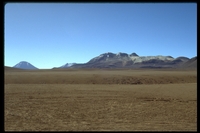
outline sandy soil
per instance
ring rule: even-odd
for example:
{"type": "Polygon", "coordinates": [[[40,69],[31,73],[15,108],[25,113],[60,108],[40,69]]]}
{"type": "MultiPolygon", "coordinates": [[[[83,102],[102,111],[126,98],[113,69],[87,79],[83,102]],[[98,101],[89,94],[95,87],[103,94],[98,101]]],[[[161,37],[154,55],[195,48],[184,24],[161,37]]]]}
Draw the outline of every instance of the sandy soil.
{"type": "Polygon", "coordinates": [[[5,119],[5,130],[8,131],[197,131],[197,75],[196,71],[184,71],[162,70],[88,70],[71,70],[53,71],[46,70],[42,71],[5,71],[5,86],[4,90],[5,94],[5,109],[4,113],[5,119]]]}

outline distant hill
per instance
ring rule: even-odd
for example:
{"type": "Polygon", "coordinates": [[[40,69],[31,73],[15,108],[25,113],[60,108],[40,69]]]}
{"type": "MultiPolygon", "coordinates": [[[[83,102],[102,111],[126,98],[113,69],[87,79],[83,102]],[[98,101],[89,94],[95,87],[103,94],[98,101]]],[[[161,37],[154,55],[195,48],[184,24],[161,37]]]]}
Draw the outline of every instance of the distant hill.
{"type": "Polygon", "coordinates": [[[67,64],[63,65],[60,67],[58,68],[67,68],[72,66],[76,64],[77,63],[65,63],[67,64]]]}
{"type": "Polygon", "coordinates": [[[14,66],[13,65],[14,68],[27,69],[39,69],[37,68],[28,62],[24,61],[22,61],[20,62],[14,66]]]}
{"type": "Polygon", "coordinates": [[[78,63],[67,63],[59,67],[54,67],[51,69],[59,69],[68,68],[78,63]]]}

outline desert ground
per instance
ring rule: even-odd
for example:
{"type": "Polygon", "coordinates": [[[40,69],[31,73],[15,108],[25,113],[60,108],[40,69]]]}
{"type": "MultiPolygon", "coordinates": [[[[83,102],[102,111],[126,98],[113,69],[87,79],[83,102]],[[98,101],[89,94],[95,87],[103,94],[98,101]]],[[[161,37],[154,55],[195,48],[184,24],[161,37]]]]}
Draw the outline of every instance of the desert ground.
{"type": "Polygon", "coordinates": [[[4,127],[5,131],[197,131],[197,70],[162,69],[89,69],[73,69],[39,70],[29,70],[5,69],[4,75],[5,79],[4,88],[4,127]]]}

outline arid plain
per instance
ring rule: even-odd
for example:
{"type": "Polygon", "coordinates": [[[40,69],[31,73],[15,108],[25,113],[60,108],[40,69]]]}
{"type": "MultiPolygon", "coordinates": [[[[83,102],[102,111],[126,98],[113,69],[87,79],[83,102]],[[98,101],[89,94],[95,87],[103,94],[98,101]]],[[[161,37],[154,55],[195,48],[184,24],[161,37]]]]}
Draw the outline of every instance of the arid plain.
{"type": "Polygon", "coordinates": [[[197,70],[165,69],[81,69],[69,69],[35,70],[22,70],[6,68],[5,73],[4,103],[4,112],[5,120],[4,125],[5,131],[197,131],[197,70]]]}

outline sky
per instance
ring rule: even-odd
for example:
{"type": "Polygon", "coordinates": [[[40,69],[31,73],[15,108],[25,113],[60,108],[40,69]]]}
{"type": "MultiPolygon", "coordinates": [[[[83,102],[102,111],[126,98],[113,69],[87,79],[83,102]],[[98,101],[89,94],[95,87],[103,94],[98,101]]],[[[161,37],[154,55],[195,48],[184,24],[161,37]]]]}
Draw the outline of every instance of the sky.
{"type": "Polygon", "coordinates": [[[135,53],[141,56],[154,56],[159,55],[176,57],[183,56],[190,58],[197,56],[197,3],[7,3],[4,8],[4,65],[12,67],[21,61],[26,61],[38,68],[43,69],[49,69],[55,67],[59,67],[67,63],[86,63],[91,59],[101,54],[109,52],[116,53],[122,52],[128,54],[135,53]]]}

